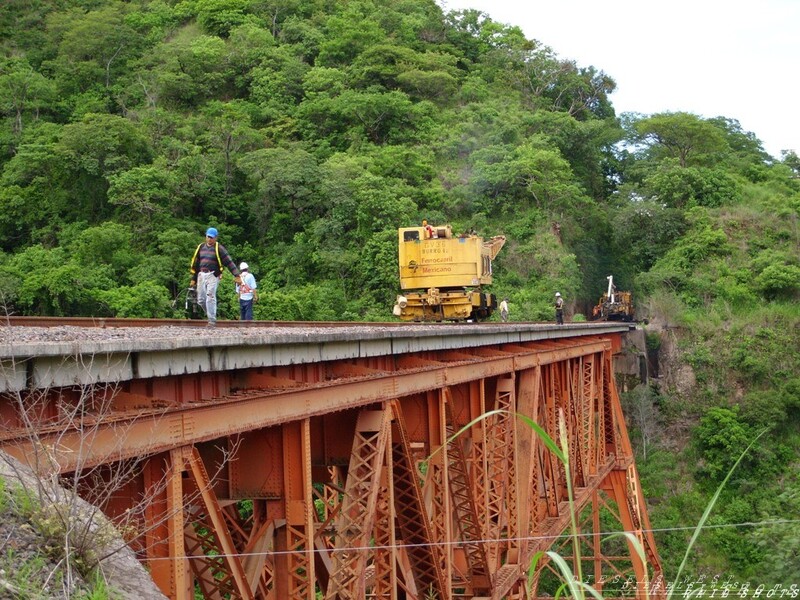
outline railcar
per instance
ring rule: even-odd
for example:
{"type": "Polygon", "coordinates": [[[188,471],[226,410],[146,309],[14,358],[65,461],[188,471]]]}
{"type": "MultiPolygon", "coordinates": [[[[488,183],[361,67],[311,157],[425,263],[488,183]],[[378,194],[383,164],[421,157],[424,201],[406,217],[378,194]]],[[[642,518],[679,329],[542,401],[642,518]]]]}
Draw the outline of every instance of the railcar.
{"type": "Polygon", "coordinates": [[[404,321],[428,322],[445,321],[478,321],[488,319],[497,308],[497,297],[484,289],[492,283],[492,262],[506,242],[505,236],[497,236],[487,239],[474,234],[454,235],[450,225],[434,226],[425,225],[398,229],[400,294],[397,298],[392,313],[404,321]]]}

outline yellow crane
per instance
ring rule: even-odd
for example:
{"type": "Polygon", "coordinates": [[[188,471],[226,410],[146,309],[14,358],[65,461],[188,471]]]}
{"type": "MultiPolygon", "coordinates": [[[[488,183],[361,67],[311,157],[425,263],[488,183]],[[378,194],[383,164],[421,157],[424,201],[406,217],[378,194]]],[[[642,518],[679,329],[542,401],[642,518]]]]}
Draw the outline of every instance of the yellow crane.
{"type": "Polygon", "coordinates": [[[634,309],[631,292],[625,291],[618,291],[613,283],[613,275],[607,276],[608,284],[607,292],[601,295],[598,303],[592,310],[592,320],[621,321],[627,321],[629,322],[634,320],[634,309]]]}
{"type": "Polygon", "coordinates": [[[419,227],[400,228],[398,232],[400,285],[402,292],[397,298],[392,313],[403,321],[474,321],[486,319],[497,309],[497,298],[482,288],[492,283],[492,262],[506,242],[505,236],[496,236],[486,240],[474,234],[453,235],[451,225],[431,226],[425,223],[419,227]]]}

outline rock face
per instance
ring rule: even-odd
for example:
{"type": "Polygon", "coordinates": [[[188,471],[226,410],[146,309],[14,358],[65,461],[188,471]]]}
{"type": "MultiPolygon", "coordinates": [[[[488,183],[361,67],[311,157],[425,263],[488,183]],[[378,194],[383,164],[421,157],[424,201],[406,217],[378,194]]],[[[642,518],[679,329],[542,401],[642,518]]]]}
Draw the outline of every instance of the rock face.
{"type": "Polygon", "coordinates": [[[648,333],[658,340],[657,347],[648,349],[649,362],[651,366],[651,375],[659,379],[659,386],[663,393],[667,393],[682,397],[689,397],[694,391],[697,384],[694,369],[682,359],[679,344],[680,328],[663,324],[654,318],[648,325],[648,333]]]}
{"type": "Polygon", "coordinates": [[[681,359],[678,334],[680,330],[674,327],[666,327],[652,320],[645,329],[638,328],[624,335],[622,352],[614,357],[614,369],[621,392],[628,391],[640,384],[646,384],[655,381],[662,392],[684,397],[690,397],[696,386],[696,379],[694,371],[691,366],[681,359]],[[648,336],[652,337],[648,346],[648,336]]]}
{"type": "Polygon", "coordinates": [[[622,351],[614,357],[614,371],[620,386],[620,392],[628,391],[640,384],[645,384],[649,382],[650,373],[648,366],[645,332],[638,328],[623,335],[623,344],[622,351]]]}
{"type": "Polygon", "coordinates": [[[63,568],[64,562],[60,558],[53,543],[15,509],[16,500],[28,495],[36,500],[45,499],[42,505],[46,510],[56,507],[45,505],[53,498],[69,498],[70,505],[67,514],[74,519],[76,528],[88,526],[95,556],[109,555],[99,563],[98,569],[112,597],[127,600],[162,600],[166,598],[155,585],[150,576],[107,519],[94,507],[63,490],[54,494],[46,493],[52,482],[39,480],[23,465],[7,454],[0,452],[0,475],[3,500],[0,504],[0,596],[7,592],[13,597],[32,597],[44,599],[58,599],[75,597],[76,593],[88,590],[90,586],[73,569],[69,572],[63,568]]]}

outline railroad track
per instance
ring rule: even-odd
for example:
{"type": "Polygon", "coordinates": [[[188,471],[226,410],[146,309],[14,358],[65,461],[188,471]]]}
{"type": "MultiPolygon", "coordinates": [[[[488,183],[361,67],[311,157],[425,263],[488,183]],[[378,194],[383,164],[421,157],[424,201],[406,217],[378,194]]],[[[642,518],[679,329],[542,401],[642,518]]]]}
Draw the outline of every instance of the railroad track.
{"type": "MultiPolygon", "coordinates": [[[[406,329],[438,327],[450,328],[459,326],[484,330],[497,328],[512,331],[522,328],[553,326],[553,322],[478,322],[406,322],[400,321],[382,322],[332,321],[278,321],[256,320],[251,321],[229,320],[218,320],[215,328],[234,329],[297,329],[308,328],[333,330],[357,327],[373,327],[377,329],[406,329]]],[[[173,327],[191,329],[207,329],[206,319],[160,319],[146,318],[22,316],[7,316],[0,318],[0,327],[55,328],[69,327],[90,329],[143,328],[152,328],[173,327]]],[[[619,323],[575,322],[565,324],[564,329],[580,330],[584,328],[611,327],[619,327],[619,323]]]]}
{"type": "MultiPolygon", "coordinates": [[[[100,317],[53,317],[31,316],[12,316],[0,318],[0,326],[49,327],[63,327],[63,326],[108,328],[113,327],[154,327],[169,326],[194,328],[201,327],[206,327],[207,323],[204,319],[159,319],[100,317]]],[[[403,327],[415,323],[393,322],[360,322],[338,321],[333,322],[307,321],[254,321],[218,320],[216,326],[222,328],[263,327],[278,327],[282,328],[315,326],[328,328],[343,327],[351,327],[355,325],[371,325],[383,327],[403,327]]]]}

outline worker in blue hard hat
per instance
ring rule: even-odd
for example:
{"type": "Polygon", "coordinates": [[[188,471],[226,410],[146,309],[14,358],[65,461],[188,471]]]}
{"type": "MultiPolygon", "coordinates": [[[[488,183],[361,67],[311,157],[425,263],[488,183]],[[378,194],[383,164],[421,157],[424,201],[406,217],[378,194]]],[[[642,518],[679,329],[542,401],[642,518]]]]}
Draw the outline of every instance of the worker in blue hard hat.
{"type": "Polygon", "coordinates": [[[190,270],[192,276],[191,287],[197,286],[197,302],[204,310],[208,318],[208,326],[212,327],[216,325],[217,315],[217,290],[223,267],[227,267],[234,276],[237,284],[241,282],[240,271],[224,246],[218,242],[218,230],[212,226],[206,230],[205,241],[199,244],[192,259],[190,270]]]}

